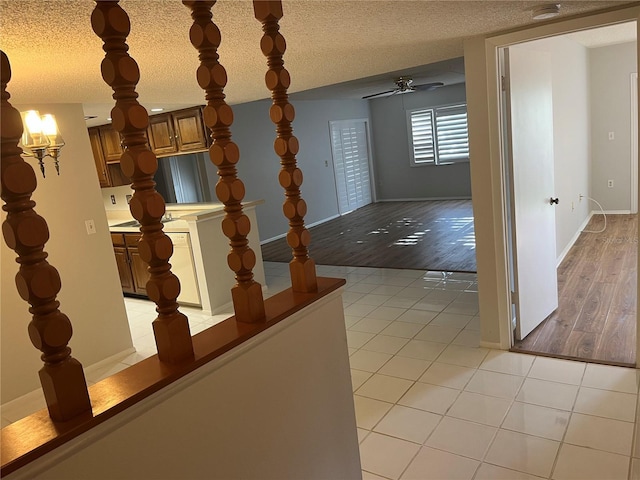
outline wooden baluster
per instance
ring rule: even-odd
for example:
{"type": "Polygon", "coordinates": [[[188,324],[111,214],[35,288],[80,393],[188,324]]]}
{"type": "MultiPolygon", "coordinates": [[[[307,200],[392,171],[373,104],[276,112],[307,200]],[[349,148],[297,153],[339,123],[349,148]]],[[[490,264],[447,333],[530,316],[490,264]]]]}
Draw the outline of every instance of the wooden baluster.
{"type": "Polygon", "coordinates": [[[104,42],[103,49],[106,53],[101,65],[103,79],[114,91],[113,97],[116,103],[111,113],[113,127],[123,135],[125,150],[121,158],[121,167],[125,175],[131,178],[134,194],[130,202],[131,215],[140,222],[142,235],[138,245],[140,257],[149,265],[150,278],[146,286],[147,294],[157,305],[158,316],[152,323],[160,361],[175,363],[193,357],[193,349],[187,317],[178,310],[177,298],[180,292],[180,281],[171,271],[169,260],[173,252],[173,245],[168,236],[164,234],[161,219],[165,212],[165,201],[155,189],[153,178],[158,166],[156,155],[148,149],[145,133],[149,122],[147,111],[137,101],[138,94],[135,89],[140,77],[138,66],[134,59],[129,56],[126,39],[130,31],[129,17],[116,1],[96,0],[96,6],[92,14],[91,21],[93,30],[104,42]]]}
{"type": "Polygon", "coordinates": [[[38,372],[50,416],[55,421],[66,421],[85,412],[92,411],[82,366],[72,355],[68,343],[72,336],[72,326],[68,317],[59,310],[60,303],[55,299],[62,286],[59,273],[46,259],[48,255],[43,249],[49,237],[47,222],[34,211],[35,203],[31,198],[37,183],[33,168],[21,158],[22,149],[17,145],[24,131],[20,114],[8,101],[11,95],[5,90],[12,74],[6,53],[0,51],[1,99],[0,137],[1,145],[0,152],[1,196],[5,203],[2,209],[8,213],[2,227],[5,243],[18,254],[17,261],[20,266],[15,281],[20,296],[32,306],[29,310],[33,317],[28,327],[28,333],[33,345],[42,352],[43,368],[38,372]]]}
{"type": "Polygon", "coordinates": [[[236,284],[232,289],[232,297],[236,319],[245,322],[256,322],[265,320],[264,304],[261,285],[255,281],[252,270],[256,263],[255,253],[248,245],[247,236],[250,230],[250,220],[243,212],[241,201],[245,193],[244,183],[237,177],[236,163],[239,159],[239,149],[231,139],[230,127],[233,121],[233,113],[231,107],[225,103],[224,87],[227,82],[227,76],[224,68],[218,61],[219,56],[217,52],[221,40],[219,28],[212,22],[211,9],[216,1],[192,1],[184,0],[183,4],[191,9],[191,15],[194,22],[190,30],[190,40],[199,53],[200,65],[197,71],[197,79],[200,86],[206,93],[205,97],[208,103],[204,110],[204,122],[212,131],[213,144],[209,150],[211,162],[218,167],[219,180],[216,186],[216,193],[219,200],[224,203],[226,215],[222,223],[223,232],[230,240],[231,250],[228,255],[228,265],[235,272],[236,284]]]}
{"type": "Polygon", "coordinates": [[[268,70],[264,80],[272,93],[273,104],[270,110],[270,118],[276,125],[277,137],[274,144],[274,150],[280,156],[282,168],[279,175],[279,182],[285,190],[284,214],[289,220],[290,228],[286,239],[293,252],[293,259],[290,263],[290,271],[293,291],[310,292],[317,291],[317,282],[314,262],[308,255],[308,246],[310,242],[310,235],[304,224],[304,216],[307,210],[306,202],[301,198],[300,189],[303,179],[302,171],[297,167],[296,155],[299,149],[298,139],[293,135],[291,124],[295,116],[294,108],[288,101],[287,90],[290,84],[290,74],[284,67],[283,55],[286,48],[286,42],[279,30],[278,20],[283,16],[281,0],[253,0],[255,17],[262,23],[264,34],[261,40],[261,50],[267,58],[268,70]]]}

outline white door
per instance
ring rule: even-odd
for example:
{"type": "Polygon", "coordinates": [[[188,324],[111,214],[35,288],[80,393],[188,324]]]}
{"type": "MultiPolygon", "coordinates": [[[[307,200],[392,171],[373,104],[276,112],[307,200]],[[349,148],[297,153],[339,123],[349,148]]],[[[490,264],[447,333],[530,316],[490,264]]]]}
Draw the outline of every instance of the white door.
{"type": "Polygon", "coordinates": [[[508,49],[508,87],[512,173],[513,220],[516,317],[516,338],[521,340],[558,307],[557,289],[555,211],[551,199],[554,195],[553,112],[550,56],[530,45],[518,45],[508,49]]]}
{"type": "Polygon", "coordinates": [[[344,121],[330,121],[330,128],[332,152],[338,201],[339,213],[342,215],[372,202],[371,187],[371,177],[369,167],[368,129],[366,120],[346,120],[344,121]]]}

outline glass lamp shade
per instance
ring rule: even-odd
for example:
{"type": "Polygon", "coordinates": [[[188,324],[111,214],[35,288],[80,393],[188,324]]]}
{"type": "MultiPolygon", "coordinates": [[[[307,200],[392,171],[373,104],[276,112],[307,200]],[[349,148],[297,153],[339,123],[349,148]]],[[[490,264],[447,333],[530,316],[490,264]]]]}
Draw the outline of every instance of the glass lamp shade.
{"type": "Polygon", "coordinates": [[[24,147],[31,149],[43,148],[49,145],[50,142],[47,136],[43,131],[43,123],[38,111],[32,110],[21,113],[24,129],[21,142],[24,147]]]}
{"type": "Polygon", "coordinates": [[[57,123],[54,116],[51,114],[46,114],[41,117],[42,132],[47,138],[49,142],[49,147],[61,147],[65,144],[63,139],[58,129],[57,123]]]}

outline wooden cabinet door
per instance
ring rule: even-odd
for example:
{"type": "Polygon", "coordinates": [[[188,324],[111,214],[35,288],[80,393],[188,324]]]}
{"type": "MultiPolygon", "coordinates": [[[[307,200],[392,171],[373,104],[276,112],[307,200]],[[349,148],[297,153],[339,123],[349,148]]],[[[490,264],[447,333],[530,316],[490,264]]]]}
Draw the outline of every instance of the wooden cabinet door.
{"type": "Polygon", "coordinates": [[[177,147],[179,151],[185,151],[202,150],[207,148],[207,142],[203,125],[202,115],[200,108],[196,108],[172,113],[173,117],[177,143],[177,147]]]}
{"type": "Polygon", "coordinates": [[[148,270],[148,265],[139,257],[138,249],[129,247],[128,250],[129,256],[131,260],[131,270],[133,277],[135,293],[142,295],[147,295],[146,288],[146,284],[150,277],[148,270]]]}
{"type": "Polygon", "coordinates": [[[123,149],[121,143],[121,138],[119,132],[112,128],[111,125],[103,125],[105,126],[98,127],[100,134],[102,149],[104,158],[107,163],[114,162],[119,162],[123,153],[123,149]]]}
{"type": "Polygon", "coordinates": [[[114,251],[116,260],[117,267],[123,292],[126,293],[135,293],[133,278],[130,265],[129,264],[129,258],[127,254],[127,249],[124,247],[114,247],[114,251]]]}
{"type": "Polygon", "coordinates": [[[176,142],[172,119],[170,114],[162,114],[160,115],[154,115],[149,118],[149,126],[147,132],[151,149],[156,155],[161,154],[174,153],[178,150],[176,142]]]}
{"type": "Polygon", "coordinates": [[[99,131],[98,128],[89,128],[88,131],[90,143],[92,150],[99,181],[100,187],[107,187],[112,186],[110,180],[103,154],[99,131]]]}

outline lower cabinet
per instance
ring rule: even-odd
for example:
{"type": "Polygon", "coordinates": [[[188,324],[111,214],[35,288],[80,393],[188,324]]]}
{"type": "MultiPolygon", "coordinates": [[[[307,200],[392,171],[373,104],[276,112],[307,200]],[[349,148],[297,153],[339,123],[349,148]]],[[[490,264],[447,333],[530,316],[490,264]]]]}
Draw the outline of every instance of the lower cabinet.
{"type": "Polygon", "coordinates": [[[126,293],[143,296],[147,295],[146,288],[146,284],[150,277],[146,264],[140,257],[137,246],[141,233],[111,233],[111,237],[122,289],[124,294],[126,293]]]}

